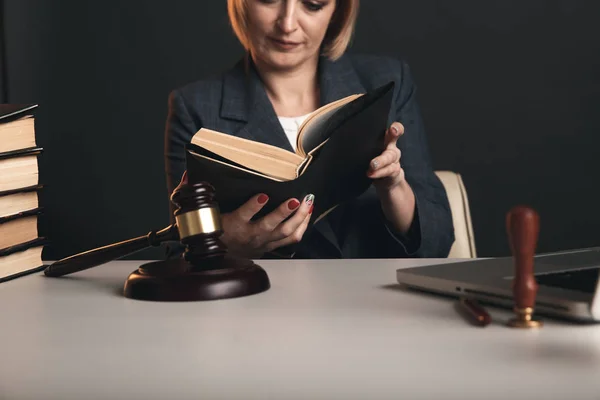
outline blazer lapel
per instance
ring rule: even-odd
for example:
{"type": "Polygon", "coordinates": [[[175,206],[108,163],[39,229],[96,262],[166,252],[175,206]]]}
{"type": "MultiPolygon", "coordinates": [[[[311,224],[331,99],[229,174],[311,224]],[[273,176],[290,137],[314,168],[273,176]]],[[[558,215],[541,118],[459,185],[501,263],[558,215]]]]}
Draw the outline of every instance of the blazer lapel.
{"type": "Polygon", "coordinates": [[[351,62],[347,56],[343,56],[334,62],[324,57],[321,58],[319,65],[320,98],[322,106],[347,96],[366,92],[365,88],[362,84],[360,78],[351,62]]]}
{"type": "MultiPolygon", "coordinates": [[[[283,130],[258,74],[251,60],[242,59],[232,70],[225,74],[223,81],[221,109],[220,113],[222,118],[237,120],[246,123],[235,135],[284,148],[293,152],[292,147],[283,130]]],[[[347,56],[343,56],[335,62],[321,56],[319,64],[320,106],[350,95],[366,91],[359,77],[347,56]]]]}
{"type": "Polygon", "coordinates": [[[224,78],[221,111],[221,117],[234,119],[247,123],[238,131],[233,133],[237,136],[286,149],[290,151],[294,151],[279,121],[258,74],[250,61],[241,60],[224,78]]]}

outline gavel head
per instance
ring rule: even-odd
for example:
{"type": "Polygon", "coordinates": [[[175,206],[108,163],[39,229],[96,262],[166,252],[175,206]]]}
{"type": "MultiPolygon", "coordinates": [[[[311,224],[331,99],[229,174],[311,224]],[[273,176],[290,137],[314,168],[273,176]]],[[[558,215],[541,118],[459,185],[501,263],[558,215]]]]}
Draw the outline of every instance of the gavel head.
{"type": "Polygon", "coordinates": [[[184,180],[172,193],[171,200],[176,207],[174,214],[181,242],[186,246],[184,257],[193,264],[208,256],[225,254],[227,250],[226,246],[220,241],[220,237],[223,233],[219,208],[215,198],[215,191],[213,186],[206,182],[191,184],[184,180]]]}

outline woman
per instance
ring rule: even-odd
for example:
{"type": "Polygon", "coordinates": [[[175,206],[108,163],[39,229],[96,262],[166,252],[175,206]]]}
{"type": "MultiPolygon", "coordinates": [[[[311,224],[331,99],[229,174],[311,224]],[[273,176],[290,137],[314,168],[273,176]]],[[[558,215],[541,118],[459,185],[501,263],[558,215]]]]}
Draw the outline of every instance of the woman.
{"type": "Polygon", "coordinates": [[[290,199],[269,214],[256,221],[250,220],[270,199],[259,192],[234,212],[221,215],[224,231],[222,239],[232,253],[247,257],[258,258],[276,255],[278,250],[290,244],[297,244],[296,258],[352,258],[447,257],[454,238],[450,209],[444,189],[432,170],[421,119],[415,97],[415,88],[407,65],[392,59],[370,56],[352,56],[344,54],[353,33],[359,0],[228,0],[228,13],[233,30],[247,52],[247,57],[221,76],[192,83],[171,93],[166,131],[166,166],[169,194],[177,187],[185,168],[184,147],[201,126],[293,150],[297,128],[307,114],[324,104],[351,94],[362,93],[393,80],[396,84],[385,147],[365,172],[374,182],[365,194],[338,207],[306,232],[312,205],[319,200],[310,195],[303,199],[290,199]]]}

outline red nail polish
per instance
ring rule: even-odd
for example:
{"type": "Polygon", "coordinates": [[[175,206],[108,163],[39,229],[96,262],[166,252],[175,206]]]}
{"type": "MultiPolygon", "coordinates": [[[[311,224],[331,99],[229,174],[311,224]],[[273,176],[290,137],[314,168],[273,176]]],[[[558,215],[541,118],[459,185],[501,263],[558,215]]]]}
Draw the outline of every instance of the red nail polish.
{"type": "Polygon", "coordinates": [[[311,206],[309,210],[309,214],[313,214],[312,213],[314,209],[314,204],[312,205],[311,206]]]}
{"type": "Polygon", "coordinates": [[[263,204],[267,202],[269,198],[267,195],[263,194],[260,194],[258,198],[258,202],[261,204],[263,204]]]}
{"type": "Polygon", "coordinates": [[[297,208],[300,204],[299,200],[293,199],[288,202],[288,208],[291,210],[293,210],[297,208]]]}

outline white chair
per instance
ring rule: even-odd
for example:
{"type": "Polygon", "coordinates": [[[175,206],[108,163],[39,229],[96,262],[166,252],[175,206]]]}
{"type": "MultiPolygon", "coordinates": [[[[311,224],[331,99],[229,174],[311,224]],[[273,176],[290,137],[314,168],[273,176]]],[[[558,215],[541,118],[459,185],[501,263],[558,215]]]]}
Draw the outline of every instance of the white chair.
{"type": "Polygon", "coordinates": [[[469,204],[466,190],[461,175],[452,171],[435,171],[445,188],[449,202],[454,226],[455,240],[451,248],[448,258],[477,258],[469,204]]]}

